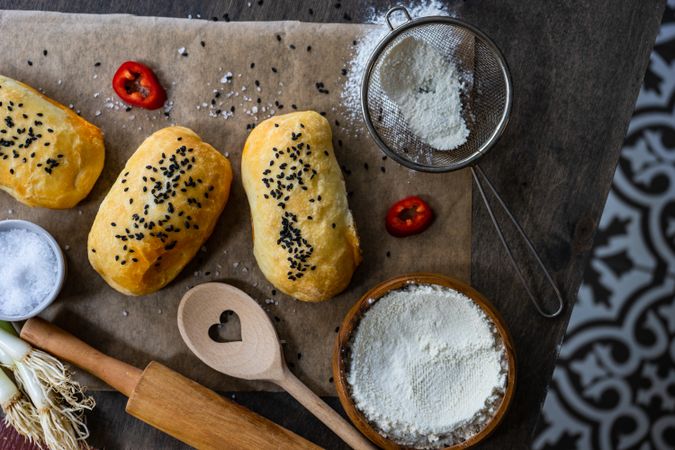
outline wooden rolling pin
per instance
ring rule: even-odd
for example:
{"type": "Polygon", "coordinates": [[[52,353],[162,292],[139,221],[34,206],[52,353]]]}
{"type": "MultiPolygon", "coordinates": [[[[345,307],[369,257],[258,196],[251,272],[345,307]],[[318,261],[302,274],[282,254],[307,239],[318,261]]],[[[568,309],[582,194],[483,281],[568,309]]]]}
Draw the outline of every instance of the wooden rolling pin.
{"type": "Polygon", "coordinates": [[[225,398],[157,362],[151,362],[143,371],[133,366],[105,355],[67,332],[38,317],[27,321],[21,331],[21,337],[30,343],[83,369],[102,380],[129,398],[125,409],[129,414],[198,449],[262,449],[266,448],[285,449],[316,449],[320,448],[296,434],[225,398]]]}

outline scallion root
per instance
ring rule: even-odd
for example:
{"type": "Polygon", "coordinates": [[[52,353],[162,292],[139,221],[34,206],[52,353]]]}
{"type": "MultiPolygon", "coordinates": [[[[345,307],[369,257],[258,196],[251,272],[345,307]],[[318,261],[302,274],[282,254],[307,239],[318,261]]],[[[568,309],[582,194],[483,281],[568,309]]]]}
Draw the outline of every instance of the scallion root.
{"type": "MultiPolygon", "coordinates": [[[[15,364],[15,377],[17,382],[31,400],[37,409],[45,443],[51,450],[77,450],[88,447],[85,439],[90,435],[84,420],[84,410],[93,408],[93,399],[85,396],[79,385],[71,380],[68,372],[64,369],[62,377],[53,384],[48,384],[45,372],[54,375],[55,368],[46,364],[52,365],[51,357],[46,358],[39,356],[35,358],[27,357],[15,364]]],[[[58,366],[64,367],[59,361],[58,366]]]]}
{"type": "MultiPolygon", "coordinates": [[[[94,407],[94,399],[86,395],[80,384],[73,380],[70,373],[59,360],[44,352],[33,348],[23,340],[5,330],[0,330],[0,363],[12,370],[17,384],[32,403],[36,423],[28,425],[22,422],[19,426],[31,427],[41,429],[40,440],[52,450],[77,450],[88,447],[86,440],[89,434],[84,418],[84,412],[94,407]]],[[[4,385],[5,389],[0,389],[0,393],[5,392],[4,398],[0,394],[0,403],[5,403],[19,393],[11,381],[5,375],[4,385]]],[[[23,420],[29,416],[17,415],[17,420],[23,420]]],[[[3,387],[3,380],[0,376],[0,387],[3,387]]]]}
{"type": "MultiPolygon", "coordinates": [[[[62,414],[58,411],[48,407],[39,411],[39,419],[43,430],[45,443],[50,450],[80,450],[83,443],[74,429],[70,421],[62,414]]],[[[86,443],[83,444],[86,448],[86,443]]]]}
{"type": "MultiPolygon", "coordinates": [[[[68,405],[67,409],[75,413],[79,412],[84,413],[84,410],[91,410],[95,405],[95,400],[91,397],[86,395],[82,386],[77,382],[72,379],[70,371],[56,358],[40,350],[32,349],[23,362],[33,371],[35,375],[42,385],[48,387],[54,394],[55,400],[68,405]]],[[[57,408],[61,409],[66,405],[60,404],[57,408]]],[[[84,433],[88,436],[88,432],[84,433]]]]}
{"type": "Polygon", "coordinates": [[[38,414],[32,403],[27,400],[18,392],[14,397],[1,406],[5,415],[4,418],[5,423],[15,429],[18,433],[26,438],[30,442],[41,446],[43,443],[43,435],[41,425],[38,419],[38,414]]]}

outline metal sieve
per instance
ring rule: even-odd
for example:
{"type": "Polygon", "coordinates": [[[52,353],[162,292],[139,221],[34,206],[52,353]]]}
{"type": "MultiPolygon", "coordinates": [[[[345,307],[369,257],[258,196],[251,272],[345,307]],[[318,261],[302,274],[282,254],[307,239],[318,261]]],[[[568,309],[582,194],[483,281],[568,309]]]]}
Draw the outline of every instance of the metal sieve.
{"type": "Polygon", "coordinates": [[[389,10],[385,17],[390,31],[376,47],[366,67],[361,87],[362,108],[366,124],[371,134],[382,151],[397,162],[413,170],[438,173],[453,171],[469,166],[480,195],[487,209],[492,222],[516,272],[535,308],[542,316],[551,318],[561,314],[564,304],[561,293],[531,242],[484,172],[477,164],[477,160],[490,150],[502,134],[508,122],[512,100],[512,85],[508,66],[501,52],[492,40],[474,26],[454,18],[438,16],[420,18],[413,20],[405,7],[398,6],[389,10]],[[437,150],[424,142],[411,130],[396,104],[388,96],[382,86],[381,79],[382,68],[388,54],[397,44],[410,36],[433,47],[458,69],[465,87],[460,95],[462,100],[463,117],[470,132],[466,142],[459,147],[448,151],[437,150]],[[512,223],[537,263],[555,294],[557,306],[551,313],[537,299],[518,263],[487,198],[485,187],[487,187],[512,223]],[[398,11],[405,15],[407,21],[395,27],[390,18],[398,11]]]}

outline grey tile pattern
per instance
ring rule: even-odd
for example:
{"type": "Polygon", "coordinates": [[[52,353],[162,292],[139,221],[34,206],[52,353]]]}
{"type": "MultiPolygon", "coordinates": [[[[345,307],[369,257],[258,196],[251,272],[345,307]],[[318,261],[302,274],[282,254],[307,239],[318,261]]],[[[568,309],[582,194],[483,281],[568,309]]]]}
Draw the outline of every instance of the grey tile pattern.
{"type": "Polygon", "coordinates": [[[628,132],[595,242],[593,251],[561,351],[541,420],[532,445],[533,450],[615,449],[656,450],[675,449],[675,1],[669,0],[662,26],[628,132]]]}

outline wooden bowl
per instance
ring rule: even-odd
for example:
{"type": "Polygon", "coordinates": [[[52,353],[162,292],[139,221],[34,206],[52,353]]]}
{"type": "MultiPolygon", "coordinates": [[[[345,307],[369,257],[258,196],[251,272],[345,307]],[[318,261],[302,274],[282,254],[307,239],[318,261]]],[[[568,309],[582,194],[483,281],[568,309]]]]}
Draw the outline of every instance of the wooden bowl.
{"type": "Polygon", "coordinates": [[[457,450],[471,447],[479,443],[492,433],[502,420],[509,406],[514,394],[516,379],[515,354],[510,336],[501,317],[490,302],[481,294],[470,286],[458,280],[438,274],[424,273],[414,273],[399,276],[381,283],[367,292],[357,301],[344,318],[337,337],[333,355],[332,365],[335,384],[339,399],[348,416],[358,429],[375,444],[384,449],[402,449],[407,448],[381,435],[356,407],[352,399],[347,379],[349,348],[352,334],[365,312],[383,296],[390,291],[404,287],[409,284],[424,284],[438,285],[456,290],[471,298],[489,317],[493,322],[504,343],[508,367],[506,389],[500,405],[493,417],[481,431],[461,443],[445,448],[445,450],[457,450]]]}

